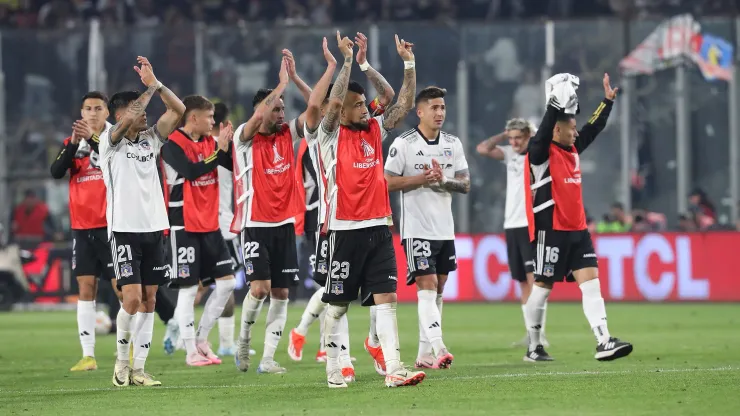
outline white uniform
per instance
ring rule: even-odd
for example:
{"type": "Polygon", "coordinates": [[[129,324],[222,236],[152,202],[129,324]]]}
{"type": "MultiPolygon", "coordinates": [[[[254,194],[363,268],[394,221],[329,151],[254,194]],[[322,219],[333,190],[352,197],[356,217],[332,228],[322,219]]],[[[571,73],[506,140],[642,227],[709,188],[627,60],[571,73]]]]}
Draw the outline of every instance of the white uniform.
{"type": "Polygon", "coordinates": [[[107,191],[107,207],[108,235],[111,236],[113,231],[119,232],[138,233],[161,231],[170,228],[157,166],[157,158],[163,143],[155,126],[139,133],[136,142],[123,137],[116,145],[110,143],[110,128],[101,135],[99,146],[102,170],[107,191]]]}
{"type": "Polygon", "coordinates": [[[517,153],[513,150],[511,146],[497,146],[505,154],[502,162],[506,165],[507,171],[507,178],[504,228],[508,229],[526,227],[528,226],[526,214],[524,179],[525,159],[525,155],[517,153]]]}
{"type": "MultiPolygon", "coordinates": [[[[233,179],[232,172],[222,166],[219,165],[217,169],[218,170],[219,190],[219,225],[223,238],[228,241],[235,239],[238,235],[231,232],[230,229],[231,223],[234,215],[232,206],[233,202],[233,179]]],[[[218,137],[214,136],[214,138],[218,143],[218,137]]]]}
{"type": "MultiPolygon", "coordinates": [[[[412,176],[423,174],[425,167],[431,167],[433,158],[439,163],[445,176],[452,179],[457,174],[468,170],[468,166],[460,140],[455,136],[441,131],[439,137],[433,141],[427,141],[417,129],[413,129],[396,138],[390,149],[384,170],[395,176],[412,176]]],[[[452,212],[452,196],[449,192],[436,190],[426,186],[401,193],[401,211],[400,230],[402,239],[454,240],[454,222],[452,212]]]]}
{"type": "MultiPolygon", "coordinates": [[[[304,121],[304,127],[305,139],[308,144],[308,150],[314,170],[317,174],[318,200],[319,215],[318,216],[318,226],[317,230],[321,230],[321,226],[325,222],[327,207],[325,196],[326,190],[324,185],[325,173],[320,164],[319,163],[319,146],[317,138],[319,129],[318,127],[312,134],[309,130],[304,121]]],[[[310,194],[309,189],[306,189],[307,203],[310,194]]],[[[310,175],[304,175],[304,177],[310,177],[310,175]]],[[[308,203],[306,208],[309,209],[308,203]]]]}
{"type": "MultiPolygon", "coordinates": [[[[343,220],[338,220],[336,217],[337,204],[336,161],[336,155],[340,130],[345,127],[339,126],[333,133],[328,133],[324,131],[323,126],[320,125],[315,135],[315,139],[318,143],[319,149],[319,154],[325,170],[325,174],[327,178],[328,206],[331,216],[329,220],[329,229],[334,230],[349,230],[391,225],[391,221],[390,217],[359,221],[343,220]]],[[[384,116],[381,115],[373,118],[379,123],[381,135],[381,140],[386,140],[388,136],[388,132],[383,127],[384,116]]],[[[306,136],[310,146],[313,140],[306,136]]]]}

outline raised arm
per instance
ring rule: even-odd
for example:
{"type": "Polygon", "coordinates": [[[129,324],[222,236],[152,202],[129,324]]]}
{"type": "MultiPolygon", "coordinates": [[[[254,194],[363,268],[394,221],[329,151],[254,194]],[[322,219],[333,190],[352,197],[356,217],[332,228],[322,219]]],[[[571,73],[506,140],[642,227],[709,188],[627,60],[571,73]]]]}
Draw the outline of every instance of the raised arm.
{"type": "Polygon", "coordinates": [[[396,102],[387,109],[384,115],[383,126],[386,130],[390,130],[396,127],[405,117],[413,107],[415,98],[416,88],[416,77],[414,56],[412,50],[413,44],[399,39],[397,34],[395,36],[397,51],[402,58],[405,66],[403,83],[396,102]]]}
{"type": "Polygon", "coordinates": [[[159,119],[156,125],[159,138],[164,141],[176,128],[183,116],[186,108],[180,99],[170,90],[157,80],[153,72],[152,65],[146,57],[139,56],[137,59],[141,67],[135,68],[141,77],[142,82],[148,87],[156,86],[162,100],[166,107],[166,111],[159,119]]]}
{"type": "Polygon", "coordinates": [[[74,133],[71,137],[63,142],[61,149],[51,166],[50,169],[51,176],[55,179],[60,179],[64,177],[69,169],[73,167],[73,162],[76,151],[77,152],[79,145],[79,139],[74,133]]]}
{"type": "Polygon", "coordinates": [[[293,55],[291,51],[287,49],[283,49],[282,53],[285,59],[287,59],[287,67],[290,80],[297,86],[303,97],[307,103],[311,94],[312,90],[300,77],[297,73],[296,69],[295,60],[293,55]]]}
{"type": "Polygon", "coordinates": [[[263,120],[268,112],[272,111],[276,100],[282,96],[289,82],[289,76],[287,70],[287,63],[285,58],[283,58],[281,64],[279,76],[279,84],[255,109],[253,116],[248,120],[241,133],[239,139],[242,142],[249,142],[257,132],[263,120]]]}
{"type": "Polygon", "coordinates": [[[476,150],[478,154],[492,158],[498,160],[504,160],[504,153],[498,146],[498,144],[504,141],[507,137],[506,132],[502,132],[487,139],[483,141],[477,145],[476,150]]]}
{"type": "Polygon", "coordinates": [[[612,89],[608,74],[604,74],[603,83],[605,94],[605,98],[599,105],[586,124],[579,132],[575,144],[576,149],[579,154],[586,150],[592,144],[596,137],[605,127],[619,88],[612,89]]]}
{"type": "Polygon", "coordinates": [[[326,107],[326,112],[321,124],[323,129],[327,133],[331,133],[335,131],[339,128],[341,111],[348,88],[350,74],[351,72],[353,49],[353,43],[347,37],[341,38],[339,31],[336,34],[338,44],[340,51],[344,57],[344,63],[338,74],[330,95],[329,101],[326,107]]]}
{"type": "Polygon", "coordinates": [[[546,111],[534,137],[530,139],[527,150],[529,158],[529,162],[534,165],[540,165],[549,159],[549,148],[553,138],[553,130],[555,126],[559,109],[551,105],[548,105],[546,111]]]}
{"type": "Polygon", "coordinates": [[[366,75],[376,91],[378,95],[376,99],[381,108],[384,108],[391,103],[395,95],[395,91],[380,73],[373,68],[367,61],[367,37],[358,31],[354,41],[358,47],[358,52],[356,56],[356,60],[360,67],[361,71],[365,72],[366,75]]]}
{"type": "Polygon", "coordinates": [[[327,92],[331,83],[337,64],[336,60],[329,50],[327,44],[327,40],[324,36],[322,45],[324,56],[327,62],[327,68],[322,76],[315,86],[309,97],[307,109],[305,113],[305,118],[306,126],[310,132],[314,132],[318,127],[321,120],[321,106],[326,97],[327,92]]]}

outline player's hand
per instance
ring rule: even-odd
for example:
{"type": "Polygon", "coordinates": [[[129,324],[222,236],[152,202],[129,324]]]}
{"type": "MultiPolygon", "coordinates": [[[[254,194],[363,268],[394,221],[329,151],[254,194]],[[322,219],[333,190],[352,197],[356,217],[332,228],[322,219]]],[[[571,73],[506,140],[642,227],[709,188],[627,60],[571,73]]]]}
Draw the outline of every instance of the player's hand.
{"type": "Polygon", "coordinates": [[[233,137],[234,132],[232,122],[228,120],[226,124],[220,122],[220,133],[218,141],[218,146],[220,150],[224,152],[228,152],[229,148],[230,148],[233,137]]]}
{"type": "Polygon", "coordinates": [[[395,36],[395,40],[397,51],[400,57],[405,61],[414,61],[414,55],[412,51],[414,44],[406,41],[402,39],[399,40],[397,33],[395,36]]]}
{"type": "Polygon", "coordinates": [[[153,72],[153,68],[148,59],[142,56],[138,56],[137,61],[140,66],[134,66],[134,69],[138,74],[141,78],[142,83],[146,86],[149,87],[158,83],[158,81],[153,72]]]}
{"type": "Polygon", "coordinates": [[[368,38],[363,34],[358,31],[355,37],[355,43],[358,47],[358,52],[356,56],[356,62],[361,65],[367,62],[367,44],[368,38]]]}
{"type": "Polygon", "coordinates": [[[347,37],[342,38],[339,31],[336,32],[337,39],[337,43],[340,51],[345,58],[351,58],[353,54],[353,47],[354,45],[352,41],[347,37]]]}
{"type": "Polygon", "coordinates": [[[290,77],[288,70],[288,64],[287,59],[283,56],[281,63],[279,75],[279,78],[280,84],[284,84],[286,85],[289,83],[290,77]]]}
{"type": "Polygon", "coordinates": [[[610,78],[609,76],[606,72],[604,75],[603,82],[605,97],[610,100],[614,100],[616,97],[619,88],[612,88],[610,84],[610,78]]]}
{"type": "Polygon", "coordinates": [[[92,128],[88,125],[86,121],[82,120],[76,120],[73,125],[73,134],[71,140],[74,144],[78,144],[82,139],[89,139],[93,136],[94,132],[92,128]]]}
{"type": "Polygon", "coordinates": [[[336,59],[330,51],[328,47],[328,42],[326,36],[325,38],[324,36],[322,45],[324,57],[329,65],[334,65],[334,67],[337,63],[336,59]]]}
{"type": "Polygon", "coordinates": [[[283,49],[282,52],[283,56],[286,61],[287,70],[289,75],[290,79],[295,79],[297,76],[295,61],[294,57],[291,51],[287,49],[283,49]]]}
{"type": "Polygon", "coordinates": [[[432,169],[436,174],[439,179],[439,181],[442,181],[444,177],[444,173],[442,169],[440,164],[438,163],[436,159],[432,159],[432,169]]]}

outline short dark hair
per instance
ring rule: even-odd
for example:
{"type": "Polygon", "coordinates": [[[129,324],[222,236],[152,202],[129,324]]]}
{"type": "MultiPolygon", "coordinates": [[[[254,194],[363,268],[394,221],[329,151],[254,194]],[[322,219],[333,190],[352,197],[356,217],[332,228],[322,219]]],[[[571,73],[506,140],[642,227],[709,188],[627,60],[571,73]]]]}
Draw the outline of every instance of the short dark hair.
{"type": "Polygon", "coordinates": [[[131,102],[136,101],[140,97],[141,93],[137,91],[123,91],[116,93],[112,96],[108,105],[110,114],[115,116],[116,111],[123,108],[127,108],[131,102]]]}
{"type": "Polygon", "coordinates": [[[416,103],[419,104],[420,102],[437,98],[445,98],[447,90],[436,86],[430,86],[423,89],[417,94],[416,99],[416,103]]]}
{"type": "Polygon", "coordinates": [[[225,103],[220,102],[214,104],[214,121],[217,126],[228,119],[230,113],[228,108],[225,103]]]}
{"type": "Polygon", "coordinates": [[[191,95],[183,98],[182,101],[185,106],[185,111],[183,115],[183,122],[186,120],[190,112],[196,110],[209,110],[214,109],[214,104],[206,98],[202,96],[198,95],[191,95]]]}
{"type": "Polygon", "coordinates": [[[559,122],[568,122],[573,119],[575,119],[575,115],[566,113],[564,111],[560,111],[557,113],[556,120],[559,122]]]}
{"type": "Polygon", "coordinates": [[[81,107],[85,105],[84,104],[87,99],[98,99],[103,101],[106,105],[107,106],[109,102],[107,95],[105,93],[98,91],[90,91],[83,96],[81,102],[81,107]]]}
{"type": "Polygon", "coordinates": [[[618,202],[614,202],[610,208],[617,209],[624,211],[624,207],[622,203],[618,202]]]}
{"type": "Polygon", "coordinates": [[[363,94],[365,94],[365,90],[363,86],[357,82],[352,80],[351,79],[348,85],[348,91],[362,95],[363,94]]]}
{"type": "MultiPolygon", "coordinates": [[[[255,108],[268,96],[273,92],[273,89],[260,88],[254,96],[253,100],[252,101],[253,108],[255,108]]],[[[280,98],[283,99],[283,97],[281,94],[280,98]]]]}

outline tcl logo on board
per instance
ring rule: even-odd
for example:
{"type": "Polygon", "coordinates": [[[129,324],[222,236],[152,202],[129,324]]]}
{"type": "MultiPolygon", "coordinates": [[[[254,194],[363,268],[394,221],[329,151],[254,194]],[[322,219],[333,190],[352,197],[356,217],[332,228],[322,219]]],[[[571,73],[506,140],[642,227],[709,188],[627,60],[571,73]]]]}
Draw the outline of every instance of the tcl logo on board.
{"type": "MultiPolygon", "coordinates": [[[[740,233],[721,233],[687,234],[664,233],[660,234],[629,234],[593,235],[594,243],[599,262],[599,274],[604,298],[613,301],[721,301],[740,300],[740,285],[728,272],[733,269],[734,247],[740,247],[740,233]]],[[[512,280],[508,270],[506,245],[503,235],[457,235],[456,240],[458,271],[451,273],[445,288],[445,299],[451,301],[481,301],[516,300],[520,296],[518,283],[512,280]]],[[[579,301],[582,294],[575,283],[557,283],[549,299],[579,301]]],[[[416,301],[415,288],[399,282],[399,301],[416,301]]],[[[400,276],[406,273],[405,257],[401,247],[397,245],[396,252],[400,276]]]]}

